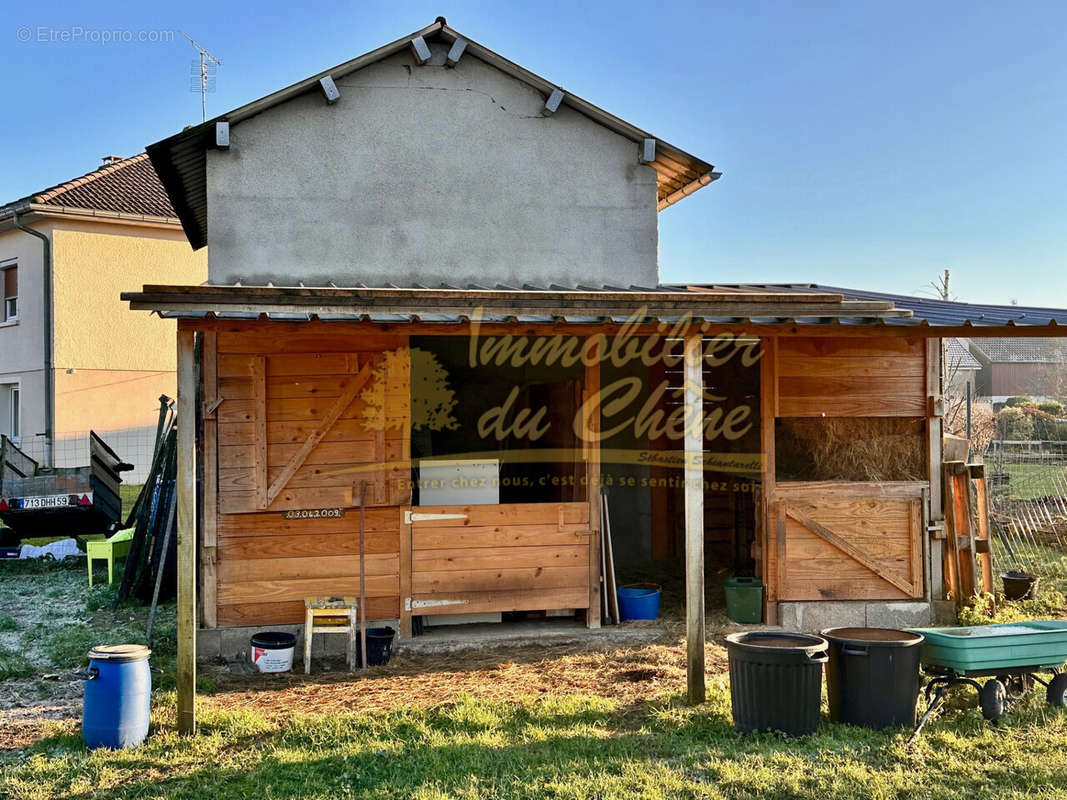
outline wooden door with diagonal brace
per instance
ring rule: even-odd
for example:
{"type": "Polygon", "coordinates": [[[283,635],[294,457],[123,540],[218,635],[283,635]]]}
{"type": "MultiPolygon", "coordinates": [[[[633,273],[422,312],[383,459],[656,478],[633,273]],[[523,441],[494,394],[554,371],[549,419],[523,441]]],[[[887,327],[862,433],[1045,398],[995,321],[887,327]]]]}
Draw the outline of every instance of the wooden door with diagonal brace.
{"type": "Polygon", "coordinates": [[[890,600],[916,598],[923,596],[921,528],[921,502],[920,498],[868,496],[833,496],[827,489],[817,498],[794,497],[779,500],[775,505],[777,526],[776,559],[780,601],[851,600],[890,600]]]}

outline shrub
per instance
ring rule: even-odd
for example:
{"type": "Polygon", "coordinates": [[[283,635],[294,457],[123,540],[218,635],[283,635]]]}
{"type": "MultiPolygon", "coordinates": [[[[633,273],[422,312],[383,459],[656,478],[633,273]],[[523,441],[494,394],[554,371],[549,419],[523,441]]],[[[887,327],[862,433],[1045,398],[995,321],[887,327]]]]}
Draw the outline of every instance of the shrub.
{"type": "Polygon", "coordinates": [[[1021,409],[1016,407],[1006,407],[997,414],[997,430],[1001,439],[1010,440],[1028,440],[1033,436],[1034,426],[1032,419],[1021,409]]]}
{"type": "Polygon", "coordinates": [[[1024,412],[1030,420],[1033,427],[1032,438],[1038,440],[1052,439],[1056,426],[1056,419],[1050,414],[1040,410],[1035,406],[1025,407],[1024,412]]]}
{"type": "Polygon", "coordinates": [[[1060,402],[1054,400],[1038,402],[1036,407],[1041,411],[1049,414],[1054,417],[1062,417],[1064,413],[1064,405],[1060,402]]]}
{"type": "Polygon", "coordinates": [[[1020,407],[1033,405],[1034,403],[1033,399],[1028,396],[1014,396],[1007,398],[1004,405],[1007,407],[1020,407]]]}

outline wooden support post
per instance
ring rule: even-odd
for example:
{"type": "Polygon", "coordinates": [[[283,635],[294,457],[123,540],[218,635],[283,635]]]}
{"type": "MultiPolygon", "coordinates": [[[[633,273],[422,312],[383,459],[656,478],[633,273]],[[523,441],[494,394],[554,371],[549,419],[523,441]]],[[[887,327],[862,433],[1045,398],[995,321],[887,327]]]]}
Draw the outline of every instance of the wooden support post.
{"type": "MultiPolygon", "coordinates": [[[[944,522],[942,459],[942,419],[938,417],[927,417],[927,429],[928,469],[930,485],[928,520],[931,524],[944,522]]],[[[946,584],[944,570],[943,541],[931,537],[929,530],[922,533],[929,539],[928,565],[929,595],[933,600],[943,600],[946,595],[946,584]]],[[[928,339],[926,345],[926,378],[928,398],[941,398],[941,339],[928,339]]]]}
{"type": "Polygon", "coordinates": [[[685,338],[684,365],[684,409],[685,429],[684,446],[685,550],[687,642],[687,697],[690,704],[703,703],[706,697],[705,682],[704,527],[703,496],[703,365],[702,338],[701,334],[691,334],[685,338]]]}
{"type": "Polygon", "coordinates": [[[989,510],[986,480],[984,474],[984,466],[980,464],[971,464],[969,468],[971,478],[974,482],[974,503],[976,518],[974,529],[974,540],[976,556],[981,569],[983,593],[995,595],[994,573],[993,569],[989,522],[989,510]]]}
{"type": "Polygon", "coordinates": [[[777,560],[779,531],[775,501],[775,421],[777,414],[777,338],[764,336],[761,340],[760,383],[760,398],[761,468],[761,519],[763,524],[759,533],[761,540],[761,562],[764,587],[764,619],[766,624],[774,625],[778,623],[779,567],[777,560]]]}
{"type": "MultiPolygon", "coordinates": [[[[581,446],[585,458],[586,476],[586,494],[589,510],[589,525],[594,535],[590,537],[589,560],[589,604],[586,614],[587,628],[601,628],[602,581],[600,532],[601,500],[600,490],[601,478],[600,443],[596,441],[600,432],[600,410],[590,418],[582,420],[582,437],[581,446]]],[[[583,405],[594,400],[601,389],[601,351],[597,347],[595,360],[585,368],[583,405]]],[[[599,402],[591,402],[593,406],[599,409],[599,402]]]]}
{"type": "Polygon", "coordinates": [[[180,734],[194,734],[196,728],[195,705],[196,658],[196,448],[196,381],[194,351],[194,330],[179,330],[177,337],[178,428],[177,439],[177,518],[178,524],[177,569],[177,726],[180,734]]]}
{"type": "Polygon", "coordinates": [[[217,331],[206,331],[201,334],[202,418],[202,461],[200,577],[200,611],[202,624],[206,628],[215,628],[217,624],[217,579],[216,575],[217,553],[218,490],[217,431],[218,384],[217,363],[217,331]]]}

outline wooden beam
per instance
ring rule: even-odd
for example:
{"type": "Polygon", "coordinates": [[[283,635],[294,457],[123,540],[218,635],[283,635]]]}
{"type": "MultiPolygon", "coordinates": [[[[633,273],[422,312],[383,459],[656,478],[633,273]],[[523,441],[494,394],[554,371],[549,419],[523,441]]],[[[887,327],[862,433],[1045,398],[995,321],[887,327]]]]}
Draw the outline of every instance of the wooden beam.
{"type": "MultiPolygon", "coordinates": [[[[266,507],[274,500],[305,461],[310,453],[321,441],[367,383],[372,374],[374,361],[368,361],[352,379],[342,394],[335,402],[316,426],[270,485],[266,493],[266,507]]],[[[384,454],[384,430],[376,439],[376,459],[380,462],[384,454]]],[[[380,503],[384,502],[384,497],[377,497],[375,502],[380,503]]],[[[377,491],[381,491],[381,484],[376,480],[377,491]]],[[[382,385],[383,390],[385,382],[383,378],[382,385]]]]}
{"type": "Polygon", "coordinates": [[[760,428],[762,457],[761,476],[761,517],[762,521],[761,540],[761,559],[764,587],[764,621],[770,625],[777,624],[779,587],[778,570],[770,570],[772,546],[776,546],[778,529],[774,505],[777,491],[775,472],[775,419],[777,415],[778,394],[777,377],[777,338],[764,336],[761,340],[760,382],[760,428]]]}
{"type": "MultiPolygon", "coordinates": [[[[586,611],[587,628],[599,628],[601,624],[602,582],[605,578],[601,568],[602,560],[600,539],[601,497],[600,493],[601,471],[600,443],[592,440],[598,438],[600,431],[600,416],[598,412],[593,418],[583,419],[581,443],[585,461],[585,478],[589,520],[589,527],[592,532],[590,538],[588,570],[589,578],[589,604],[586,611]]],[[[601,368],[600,359],[603,355],[596,346],[596,359],[586,367],[584,376],[583,403],[595,398],[601,390],[601,368]]],[[[600,404],[595,402],[595,407],[599,409],[600,404]]]]}
{"type": "Polygon", "coordinates": [[[983,472],[979,470],[976,476],[974,472],[973,465],[971,474],[974,478],[975,498],[975,507],[977,519],[977,529],[975,533],[975,546],[979,563],[981,568],[983,592],[995,596],[995,590],[992,554],[989,548],[990,543],[989,524],[989,508],[986,479],[983,472]]]}
{"type": "Polygon", "coordinates": [[[685,531],[686,553],[685,567],[686,581],[687,698],[690,704],[704,703],[706,697],[705,680],[704,536],[703,478],[703,368],[702,337],[698,334],[686,336],[684,356],[684,405],[685,413],[684,464],[685,531]]]}
{"type": "Polygon", "coordinates": [[[264,356],[257,356],[252,359],[253,409],[253,417],[255,444],[254,449],[254,478],[257,508],[266,509],[269,504],[268,497],[268,432],[266,397],[266,365],[264,356]]]}
{"type": "Polygon", "coordinates": [[[195,368],[194,333],[179,331],[177,339],[177,408],[178,422],[177,445],[177,526],[177,725],[179,733],[187,735],[195,733],[196,725],[195,702],[196,660],[196,400],[197,391],[195,368]]]}
{"type": "Polygon", "coordinates": [[[810,516],[798,510],[795,506],[784,504],[786,514],[823,540],[840,550],[881,578],[885,580],[909,596],[914,595],[914,588],[911,582],[886,572],[884,568],[864,550],[854,545],[831,529],[815,520],[810,516]]]}
{"type": "MultiPolygon", "coordinates": [[[[218,459],[217,416],[205,414],[202,423],[202,460],[200,580],[201,590],[201,620],[204,627],[213,629],[217,624],[217,612],[216,557],[218,510],[218,459]]],[[[208,331],[201,334],[201,369],[203,398],[218,398],[217,349],[217,331],[208,331]]]]}

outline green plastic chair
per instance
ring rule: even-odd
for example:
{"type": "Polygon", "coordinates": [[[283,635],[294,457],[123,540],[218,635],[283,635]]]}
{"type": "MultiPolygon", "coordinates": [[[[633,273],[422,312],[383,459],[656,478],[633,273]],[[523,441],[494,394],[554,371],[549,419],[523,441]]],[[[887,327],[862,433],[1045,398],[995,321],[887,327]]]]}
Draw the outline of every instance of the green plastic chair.
{"type": "Polygon", "coordinates": [[[135,529],[129,528],[117,532],[105,540],[99,541],[90,541],[86,543],[86,551],[88,567],[89,585],[93,586],[93,560],[106,560],[108,568],[108,586],[113,582],[113,573],[114,559],[126,556],[129,552],[135,529]]]}

